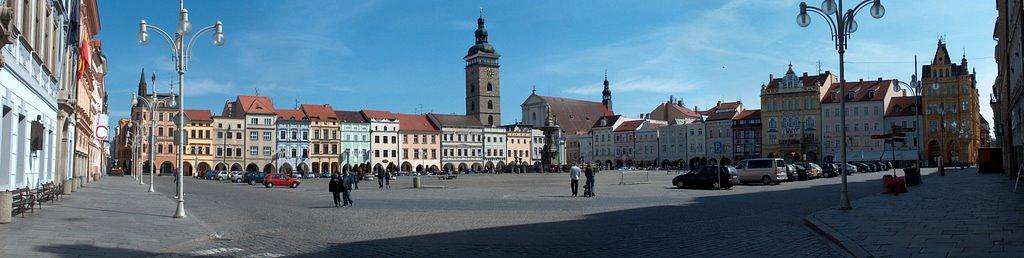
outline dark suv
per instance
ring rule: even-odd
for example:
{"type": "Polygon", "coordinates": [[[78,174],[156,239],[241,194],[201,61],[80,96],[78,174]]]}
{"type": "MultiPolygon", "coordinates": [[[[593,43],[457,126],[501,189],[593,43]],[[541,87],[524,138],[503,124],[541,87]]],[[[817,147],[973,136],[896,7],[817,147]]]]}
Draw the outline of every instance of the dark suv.
{"type": "Polygon", "coordinates": [[[242,181],[250,185],[258,184],[262,184],[263,183],[266,176],[266,173],[262,172],[245,172],[243,175],[242,181]]]}
{"type": "Polygon", "coordinates": [[[672,184],[680,188],[693,188],[716,189],[728,189],[738,182],[738,175],[736,169],[728,166],[705,166],[680,175],[674,178],[672,184]]]}

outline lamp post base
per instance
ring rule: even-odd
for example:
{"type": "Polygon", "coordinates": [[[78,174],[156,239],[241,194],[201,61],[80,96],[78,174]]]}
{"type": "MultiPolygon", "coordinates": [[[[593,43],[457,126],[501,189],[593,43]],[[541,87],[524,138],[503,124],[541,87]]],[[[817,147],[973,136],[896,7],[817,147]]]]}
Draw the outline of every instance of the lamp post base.
{"type": "Polygon", "coordinates": [[[154,185],[151,181],[151,184],[148,186],[150,186],[148,190],[148,192],[155,192],[154,185]]]}
{"type": "Polygon", "coordinates": [[[185,210],[184,208],[184,204],[183,200],[179,199],[177,201],[177,205],[175,213],[173,217],[174,218],[186,218],[185,210]]]}

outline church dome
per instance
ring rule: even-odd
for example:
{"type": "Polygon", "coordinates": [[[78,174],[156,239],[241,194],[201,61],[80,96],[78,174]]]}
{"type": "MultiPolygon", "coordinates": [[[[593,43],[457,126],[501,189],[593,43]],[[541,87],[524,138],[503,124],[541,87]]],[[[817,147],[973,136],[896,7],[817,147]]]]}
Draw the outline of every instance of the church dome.
{"type": "Polygon", "coordinates": [[[472,55],[477,53],[478,52],[489,53],[494,54],[495,52],[494,48],[491,44],[487,43],[479,43],[481,44],[476,44],[470,47],[468,51],[467,55],[472,55]]]}

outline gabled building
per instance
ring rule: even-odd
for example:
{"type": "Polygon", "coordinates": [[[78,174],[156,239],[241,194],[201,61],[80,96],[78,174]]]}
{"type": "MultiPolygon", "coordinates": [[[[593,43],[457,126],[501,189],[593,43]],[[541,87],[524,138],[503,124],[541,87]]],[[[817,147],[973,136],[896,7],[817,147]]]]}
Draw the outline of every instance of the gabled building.
{"type": "Polygon", "coordinates": [[[400,140],[399,144],[401,165],[400,170],[406,172],[414,172],[440,171],[440,155],[441,147],[440,130],[430,122],[426,115],[420,114],[396,114],[400,124],[399,136],[400,140]]]}
{"type": "Polygon", "coordinates": [[[887,161],[892,153],[882,153],[885,148],[883,139],[871,139],[872,135],[882,134],[886,131],[884,119],[891,98],[905,96],[905,92],[897,89],[894,80],[885,80],[879,78],[876,80],[845,82],[845,90],[839,91],[839,84],[833,84],[821,102],[822,124],[822,148],[825,162],[839,162],[840,130],[843,124],[840,119],[839,96],[845,96],[847,110],[845,123],[847,140],[846,151],[848,161],[858,161],[877,160],[881,157],[887,161]]]}
{"type": "Polygon", "coordinates": [[[247,160],[244,151],[246,149],[245,126],[244,128],[245,120],[243,117],[235,117],[229,116],[230,112],[226,113],[222,112],[220,116],[213,116],[213,127],[215,135],[213,144],[215,148],[214,154],[215,164],[214,168],[217,170],[242,171],[247,160]]]}
{"type": "Polygon", "coordinates": [[[311,171],[310,142],[308,137],[310,129],[310,120],[302,110],[288,109],[277,109],[277,144],[274,159],[279,172],[287,174],[297,174],[303,177],[310,172],[318,174],[324,172],[320,169],[311,171]]]}
{"type": "Polygon", "coordinates": [[[592,137],[592,151],[594,160],[590,161],[594,164],[600,164],[605,168],[612,168],[621,166],[620,162],[614,162],[618,159],[617,148],[616,150],[614,130],[626,121],[636,120],[626,118],[619,115],[612,115],[598,118],[592,126],[589,133],[592,137]]]}
{"type": "Polygon", "coordinates": [[[208,110],[185,109],[186,123],[184,128],[184,132],[188,139],[186,143],[185,150],[183,154],[183,171],[185,176],[191,176],[197,173],[204,173],[213,168],[214,158],[212,150],[214,141],[213,136],[213,125],[212,112],[208,110]]]}
{"type": "Polygon", "coordinates": [[[525,171],[526,166],[532,164],[531,152],[532,138],[532,127],[527,125],[517,123],[503,126],[506,131],[506,154],[505,163],[509,166],[503,172],[521,173],[525,171]]]}
{"type": "Polygon", "coordinates": [[[738,162],[747,159],[762,157],[761,150],[761,135],[762,131],[761,116],[761,109],[755,109],[753,110],[744,110],[735,116],[732,122],[733,148],[733,161],[738,162]]]}
{"type": "Polygon", "coordinates": [[[916,131],[906,133],[905,141],[895,143],[892,145],[883,146],[889,152],[896,152],[889,157],[895,157],[896,161],[908,165],[913,162],[919,161],[922,155],[921,142],[922,129],[921,125],[920,96],[901,96],[891,98],[885,112],[884,122],[885,124],[884,133],[891,133],[894,126],[913,129],[916,131]]]}
{"type": "Polygon", "coordinates": [[[276,124],[277,114],[272,100],[266,96],[252,95],[238,95],[236,100],[227,102],[222,113],[227,114],[232,118],[243,118],[244,140],[244,171],[259,171],[270,173],[277,171],[274,161],[274,150],[277,146],[275,134],[277,130],[276,124]]]}
{"type": "Polygon", "coordinates": [[[363,110],[359,112],[370,125],[370,137],[372,141],[370,145],[371,153],[370,160],[371,172],[376,173],[387,171],[391,172],[398,171],[399,157],[399,149],[398,136],[400,128],[400,124],[398,118],[395,114],[388,111],[372,110],[363,110]]]}
{"type": "Polygon", "coordinates": [[[341,153],[339,149],[341,146],[340,126],[338,118],[335,112],[331,106],[327,104],[304,104],[299,106],[308,121],[310,133],[309,146],[311,151],[310,156],[310,162],[314,173],[339,173],[342,169],[339,161],[341,153]]]}
{"type": "Polygon", "coordinates": [[[925,152],[931,165],[939,165],[940,155],[945,163],[955,162],[968,163],[973,163],[977,161],[977,155],[980,142],[979,98],[977,88],[976,74],[968,69],[968,63],[965,56],[961,59],[959,64],[951,60],[945,43],[940,40],[937,44],[937,49],[932,64],[922,65],[922,105],[924,113],[923,121],[927,129],[924,135],[925,146],[925,152]]]}
{"type": "Polygon", "coordinates": [[[769,82],[761,88],[762,128],[763,143],[762,152],[765,157],[784,158],[793,161],[818,161],[821,153],[821,112],[820,103],[826,92],[833,84],[838,82],[835,76],[828,71],[817,75],[797,75],[790,64],[785,76],[779,78],[769,77],[769,82]]]}
{"type": "Polygon", "coordinates": [[[441,136],[441,153],[440,160],[443,172],[455,172],[482,171],[484,158],[484,140],[483,125],[474,116],[434,114],[426,114],[431,123],[440,130],[441,136]]]}
{"type": "Polygon", "coordinates": [[[340,162],[342,166],[342,171],[357,171],[361,173],[365,173],[364,169],[358,169],[361,167],[368,169],[371,161],[371,147],[370,124],[358,111],[348,111],[336,110],[335,113],[339,120],[341,133],[341,149],[340,162]]]}
{"type": "Polygon", "coordinates": [[[723,102],[719,101],[716,106],[710,109],[706,112],[707,116],[703,121],[706,137],[706,141],[705,145],[709,164],[733,164],[734,153],[733,152],[733,142],[732,121],[740,112],[744,111],[742,102],[738,101],[734,102],[723,102]]]}
{"type": "Polygon", "coordinates": [[[702,118],[690,123],[685,124],[687,150],[687,156],[688,158],[686,163],[687,167],[693,169],[707,164],[708,153],[706,148],[707,140],[705,132],[705,124],[702,118]]]}

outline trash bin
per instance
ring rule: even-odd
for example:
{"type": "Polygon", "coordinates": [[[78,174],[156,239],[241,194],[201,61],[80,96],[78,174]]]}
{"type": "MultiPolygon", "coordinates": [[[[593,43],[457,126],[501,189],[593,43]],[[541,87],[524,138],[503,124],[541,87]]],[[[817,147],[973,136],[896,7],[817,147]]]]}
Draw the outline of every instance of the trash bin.
{"type": "Polygon", "coordinates": [[[921,184],[922,182],[921,176],[919,168],[914,167],[910,167],[904,169],[905,176],[907,185],[912,186],[916,186],[921,184]]]}

